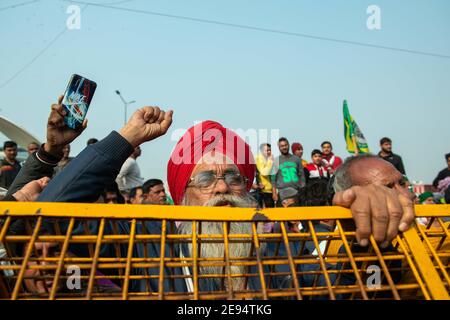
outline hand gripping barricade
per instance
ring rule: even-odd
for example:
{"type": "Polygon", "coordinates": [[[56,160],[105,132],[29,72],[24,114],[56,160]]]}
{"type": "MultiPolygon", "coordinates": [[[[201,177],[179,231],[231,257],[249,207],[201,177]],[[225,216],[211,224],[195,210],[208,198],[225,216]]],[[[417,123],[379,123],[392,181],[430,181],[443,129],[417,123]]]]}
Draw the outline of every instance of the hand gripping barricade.
{"type": "Polygon", "coordinates": [[[345,226],[352,223],[351,211],[338,207],[312,207],[258,210],[249,208],[221,208],[164,206],[55,203],[22,203],[0,202],[0,299],[7,299],[278,299],[449,299],[450,283],[450,205],[416,205],[416,216],[428,218],[425,224],[415,223],[407,232],[399,234],[389,247],[382,249],[371,237],[369,248],[359,247],[355,239],[355,233],[345,226]],[[263,227],[273,225],[272,232],[263,227]],[[301,226],[293,231],[292,225],[301,226]]]}

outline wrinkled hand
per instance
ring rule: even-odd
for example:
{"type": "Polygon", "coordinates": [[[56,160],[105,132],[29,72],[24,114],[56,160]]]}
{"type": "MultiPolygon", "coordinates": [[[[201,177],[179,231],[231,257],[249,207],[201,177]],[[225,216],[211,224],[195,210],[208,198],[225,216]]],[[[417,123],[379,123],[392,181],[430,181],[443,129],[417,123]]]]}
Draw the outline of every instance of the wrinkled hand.
{"type": "Polygon", "coordinates": [[[47,126],[47,141],[44,147],[46,152],[58,156],[62,156],[62,150],[65,145],[69,144],[73,141],[86,129],[87,125],[87,119],[84,120],[81,126],[74,130],[70,128],[65,124],[64,119],[66,112],[62,105],[63,96],[59,96],[57,104],[51,105],[51,112],[48,119],[47,126]]]}
{"type": "Polygon", "coordinates": [[[333,205],[338,205],[351,209],[356,227],[356,237],[358,242],[361,246],[365,246],[369,244],[369,238],[372,233],[375,240],[384,248],[388,246],[391,240],[395,238],[399,231],[403,232],[407,230],[414,221],[415,215],[413,201],[407,190],[399,186],[392,189],[384,186],[371,184],[366,186],[354,186],[347,190],[336,193],[333,199],[333,205]]]}
{"type": "Polygon", "coordinates": [[[50,180],[48,177],[43,177],[43,178],[36,180],[31,181],[24,186],[20,190],[13,194],[14,197],[17,201],[22,202],[26,201],[31,202],[35,201],[43,190],[48,184],[50,180]]]}
{"type": "Polygon", "coordinates": [[[173,111],[171,110],[166,112],[157,107],[143,107],[134,112],[132,116],[125,126],[120,131],[120,133],[134,148],[147,141],[153,140],[165,134],[168,130],[172,122],[173,111]]]}

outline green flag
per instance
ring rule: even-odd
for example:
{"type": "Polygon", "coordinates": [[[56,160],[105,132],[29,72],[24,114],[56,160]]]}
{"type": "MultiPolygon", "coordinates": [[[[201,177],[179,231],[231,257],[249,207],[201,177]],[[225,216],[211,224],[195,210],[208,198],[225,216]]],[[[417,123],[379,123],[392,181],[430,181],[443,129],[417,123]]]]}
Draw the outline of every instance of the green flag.
{"type": "Polygon", "coordinates": [[[344,124],[344,134],[348,152],[354,154],[356,147],[359,154],[370,153],[369,148],[365,138],[355,121],[349,112],[346,100],[345,99],[343,104],[344,124]]]}

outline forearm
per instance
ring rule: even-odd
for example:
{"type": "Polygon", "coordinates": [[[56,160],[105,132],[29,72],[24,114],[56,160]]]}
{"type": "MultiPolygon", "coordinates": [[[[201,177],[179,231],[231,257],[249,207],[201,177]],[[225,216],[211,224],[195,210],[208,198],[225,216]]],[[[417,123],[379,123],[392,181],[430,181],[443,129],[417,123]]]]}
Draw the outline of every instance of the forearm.
{"type": "Polygon", "coordinates": [[[68,165],[63,171],[54,178],[44,190],[37,201],[42,202],[93,202],[97,200],[105,188],[107,186],[114,182],[121,167],[126,159],[130,156],[134,149],[125,138],[114,131],[101,141],[86,148],[74,159],[68,165]]]}
{"type": "Polygon", "coordinates": [[[29,156],[27,160],[17,176],[8,190],[5,198],[11,196],[32,180],[36,180],[45,177],[51,178],[53,174],[54,169],[60,160],[62,158],[54,153],[50,153],[45,150],[47,144],[43,144],[37,152],[29,156]]]}

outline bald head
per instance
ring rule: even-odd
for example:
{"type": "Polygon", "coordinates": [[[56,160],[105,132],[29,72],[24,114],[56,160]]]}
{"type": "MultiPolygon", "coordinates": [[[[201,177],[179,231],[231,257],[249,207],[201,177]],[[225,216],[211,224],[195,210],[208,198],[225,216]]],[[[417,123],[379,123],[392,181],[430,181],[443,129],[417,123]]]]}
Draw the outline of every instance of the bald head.
{"type": "Polygon", "coordinates": [[[403,176],[393,165],[377,156],[371,155],[360,156],[347,158],[342,166],[336,171],[335,176],[334,187],[336,192],[346,190],[353,186],[362,186],[372,184],[387,186],[392,187],[396,184],[403,185],[403,176]]]}

